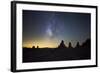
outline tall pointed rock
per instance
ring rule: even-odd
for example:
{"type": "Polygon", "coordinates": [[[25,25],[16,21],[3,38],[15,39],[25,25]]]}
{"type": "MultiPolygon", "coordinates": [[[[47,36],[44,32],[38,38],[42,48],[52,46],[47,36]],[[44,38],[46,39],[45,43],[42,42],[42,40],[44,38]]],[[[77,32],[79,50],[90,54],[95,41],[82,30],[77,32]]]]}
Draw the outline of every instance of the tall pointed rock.
{"type": "Polygon", "coordinates": [[[67,48],[65,44],[64,43],[63,39],[58,47],[59,48],[67,48]]]}

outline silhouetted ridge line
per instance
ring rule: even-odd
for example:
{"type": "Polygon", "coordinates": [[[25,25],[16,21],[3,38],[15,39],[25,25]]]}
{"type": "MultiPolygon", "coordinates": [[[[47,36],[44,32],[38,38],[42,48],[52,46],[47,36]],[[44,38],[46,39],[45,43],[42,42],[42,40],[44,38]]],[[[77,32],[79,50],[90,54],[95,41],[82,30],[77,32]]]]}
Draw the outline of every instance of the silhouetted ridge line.
{"type": "Polygon", "coordinates": [[[24,63],[29,62],[38,62],[53,61],[57,61],[72,60],[81,60],[85,59],[83,60],[91,59],[91,43],[90,39],[88,39],[81,45],[80,46],[79,42],[77,42],[75,47],[73,48],[71,43],[70,41],[67,48],[63,40],[61,42],[57,48],[50,48],[46,47],[42,48],[39,48],[39,46],[35,47],[34,45],[32,48],[25,48],[24,46],[23,53],[23,61],[24,63]]]}
{"type": "MultiPolygon", "coordinates": [[[[69,42],[68,47],[66,46],[63,40],[60,42],[60,44],[56,47],[54,49],[61,49],[61,48],[65,48],[66,49],[66,48],[90,48],[91,45],[91,40],[90,39],[87,39],[85,42],[82,43],[82,45],[80,45],[80,43],[78,42],[77,42],[75,47],[72,47],[72,45],[71,42],[69,42]]],[[[36,49],[42,49],[38,46],[35,47],[35,46],[32,46],[33,49],[37,48],[36,49]]],[[[50,47],[43,47],[44,48],[50,49],[50,47]]],[[[27,48],[27,47],[23,47],[23,48],[27,48]]],[[[53,49],[53,48],[52,49],[53,49]]]]}

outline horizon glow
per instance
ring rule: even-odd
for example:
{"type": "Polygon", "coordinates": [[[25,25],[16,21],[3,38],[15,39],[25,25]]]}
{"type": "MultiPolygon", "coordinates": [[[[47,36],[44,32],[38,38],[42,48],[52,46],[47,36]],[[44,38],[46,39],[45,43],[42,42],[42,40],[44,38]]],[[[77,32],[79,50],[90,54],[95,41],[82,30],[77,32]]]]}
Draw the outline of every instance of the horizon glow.
{"type": "Polygon", "coordinates": [[[85,40],[91,37],[90,35],[91,31],[90,33],[91,27],[90,29],[91,25],[90,27],[91,21],[91,15],[88,13],[79,13],[59,12],[41,11],[37,11],[23,10],[23,39],[22,46],[25,47],[30,47],[35,46],[35,47],[39,46],[39,48],[48,47],[53,48],[58,47],[59,43],[60,45],[61,40],[64,40],[65,45],[68,46],[68,43],[71,42],[73,47],[75,47],[76,43],[79,42],[80,44],[80,46],[83,42],[87,41],[85,40]]]}

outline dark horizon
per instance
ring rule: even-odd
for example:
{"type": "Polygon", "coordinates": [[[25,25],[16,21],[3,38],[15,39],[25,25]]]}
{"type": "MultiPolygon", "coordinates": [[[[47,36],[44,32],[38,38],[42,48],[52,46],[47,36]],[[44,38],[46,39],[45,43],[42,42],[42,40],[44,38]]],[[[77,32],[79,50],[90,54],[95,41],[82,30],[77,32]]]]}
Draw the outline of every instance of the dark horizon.
{"type": "MultiPolygon", "coordinates": [[[[41,47],[44,48],[48,48],[51,49],[49,48],[53,49],[58,48],[59,45],[60,45],[63,40],[64,43],[63,43],[66,47],[64,48],[69,48],[69,44],[72,48],[76,48],[78,43],[79,46],[81,46],[88,40],[92,40],[89,38],[86,40],[81,44],[78,42],[76,43],[75,47],[73,47],[71,42],[68,43],[68,45],[67,47],[65,43],[63,39],[59,44],[58,43],[58,46],[54,47],[51,48],[52,47],[41,47]]],[[[38,45],[36,46],[32,45],[34,46],[28,47],[22,47],[25,48],[34,48],[41,49],[38,45]]]]}
{"type": "Polygon", "coordinates": [[[81,45],[80,46],[78,41],[76,47],[73,48],[70,42],[68,47],[66,47],[66,44],[65,46],[63,39],[61,42],[58,46],[59,47],[53,48],[39,48],[39,45],[37,48],[33,46],[32,48],[24,48],[23,51],[23,63],[32,62],[38,62],[53,61],[60,61],[64,60],[62,61],[67,60],[82,60],[91,59],[91,41],[92,40],[88,39],[81,45]]]}
{"type": "Polygon", "coordinates": [[[88,13],[78,13],[64,12],[60,12],[44,11],[35,11],[27,10],[23,10],[23,40],[22,44],[24,44],[21,46],[26,47],[39,46],[40,48],[45,47],[57,47],[61,41],[61,40],[65,40],[64,41],[67,47],[68,45],[68,43],[71,42],[72,46],[75,47],[78,41],[80,44],[81,45],[86,39],[91,37],[90,33],[91,27],[91,15],[88,13]]]}

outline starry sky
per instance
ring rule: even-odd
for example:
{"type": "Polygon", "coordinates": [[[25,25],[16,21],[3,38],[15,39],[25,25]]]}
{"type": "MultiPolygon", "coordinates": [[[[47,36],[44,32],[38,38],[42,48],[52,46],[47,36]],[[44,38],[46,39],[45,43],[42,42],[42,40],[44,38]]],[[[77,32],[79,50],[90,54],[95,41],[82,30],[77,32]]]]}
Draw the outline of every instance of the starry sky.
{"type": "Polygon", "coordinates": [[[91,15],[88,13],[79,13],[65,12],[61,12],[45,11],[37,11],[27,10],[23,10],[23,29],[22,27],[23,31],[23,37],[22,41],[23,47],[29,47],[36,46],[34,47],[39,46],[41,48],[45,47],[49,47],[51,48],[56,47],[60,44],[61,40],[64,40],[65,45],[68,46],[68,43],[71,42],[73,47],[75,47],[75,46],[78,41],[81,45],[86,39],[92,37],[90,36],[91,30],[91,15]]]}

